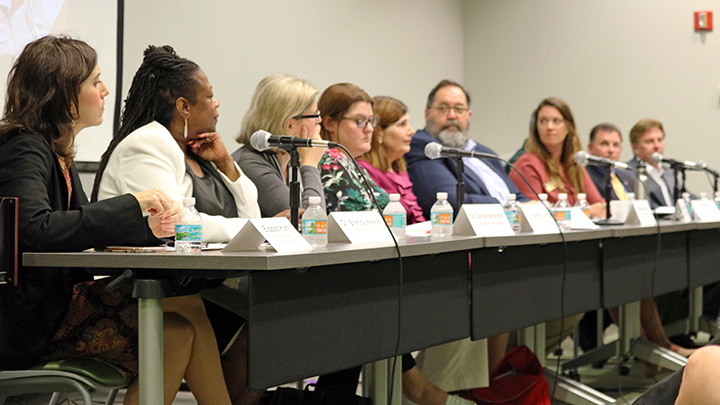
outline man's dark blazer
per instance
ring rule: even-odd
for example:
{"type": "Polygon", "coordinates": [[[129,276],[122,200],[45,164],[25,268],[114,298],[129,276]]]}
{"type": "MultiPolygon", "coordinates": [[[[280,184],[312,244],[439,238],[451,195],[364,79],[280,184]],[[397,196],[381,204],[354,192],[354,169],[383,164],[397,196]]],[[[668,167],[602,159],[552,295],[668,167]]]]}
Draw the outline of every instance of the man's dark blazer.
{"type": "MultiPolygon", "coordinates": [[[[596,166],[587,166],[586,169],[596,187],[604,199],[605,197],[605,187],[607,179],[607,168],[596,166]]],[[[623,169],[615,169],[616,175],[624,186],[627,192],[633,192],[634,180],[634,175],[631,171],[623,169]]],[[[618,198],[614,190],[612,188],[611,191],[610,200],[617,200],[618,198]]]]}
{"type": "MultiPolygon", "coordinates": [[[[427,143],[439,141],[423,130],[418,130],[413,137],[411,143],[411,149],[405,156],[408,166],[408,172],[413,185],[413,191],[416,196],[426,218],[430,218],[430,209],[436,200],[436,192],[447,192],[449,201],[457,214],[459,208],[457,204],[456,185],[457,161],[453,158],[446,158],[430,159],[426,157],[424,150],[427,143]]],[[[483,181],[472,170],[465,168],[463,177],[465,184],[465,203],[473,204],[480,203],[499,203],[496,199],[492,197],[483,181]]],[[[527,201],[526,197],[520,192],[504,170],[500,160],[483,160],[486,164],[504,180],[510,192],[516,194],[518,201],[527,201]]],[[[477,144],[474,149],[475,151],[488,154],[496,154],[491,150],[481,145],[477,144]]]]}

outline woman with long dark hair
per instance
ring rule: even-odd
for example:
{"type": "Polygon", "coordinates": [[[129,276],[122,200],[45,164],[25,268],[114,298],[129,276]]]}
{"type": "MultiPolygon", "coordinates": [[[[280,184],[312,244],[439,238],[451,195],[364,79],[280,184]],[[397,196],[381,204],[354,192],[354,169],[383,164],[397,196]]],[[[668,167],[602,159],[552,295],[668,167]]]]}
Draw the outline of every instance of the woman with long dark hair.
{"type": "MultiPolygon", "coordinates": [[[[138,245],[159,244],[158,238],[172,235],[178,209],[170,196],[158,189],[140,190],[95,203],[89,203],[73,164],[76,137],[83,129],[101,124],[107,89],[101,80],[96,52],[84,42],[64,37],[46,36],[28,44],[13,65],[8,78],[6,103],[0,133],[0,195],[19,197],[19,252],[78,251],[101,246],[134,244],[138,245]]],[[[18,286],[0,285],[0,368],[25,368],[46,360],[74,358],[94,358],[113,365],[126,377],[134,378],[138,371],[137,303],[132,297],[132,286],[127,285],[112,294],[104,289],[110,278],[94,281],[90,273],[82,269],[25,267],[20,265],[18,286]]],[[[218,354],[205,346],[214,339],[202,302],[197,296],[164,299],[164,402],[170,405],[184,378],[201,404],[230,404],[230,398],[224,385],[218,354]]],[[[138,404],[138,384],[136,378],[125,395],[125,404],[138,404]]]]}

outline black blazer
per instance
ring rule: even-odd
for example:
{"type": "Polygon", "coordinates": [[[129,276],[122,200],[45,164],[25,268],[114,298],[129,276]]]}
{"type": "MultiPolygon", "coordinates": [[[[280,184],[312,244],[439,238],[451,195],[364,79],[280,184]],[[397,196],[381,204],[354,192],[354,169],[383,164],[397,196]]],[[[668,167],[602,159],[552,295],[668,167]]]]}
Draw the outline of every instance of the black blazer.
{"type": "MultiPolygon", "coordinates": [[[[607,179],[606,168],[595,166],[587,166],[586,169],[596,187],[604,199],[605,197],[605,187],[607,179]]],[[[625,187],[626,191],[633,192],[634,186],[634,175],[631,171],[622,169],[616,169],[616,175],[625,187]]],[[[614,190],[612,188],[610,199],[613,200],[617,200],[618,198],[614,190]]]]}
{"type": "MultiPolygon", "coordinates": [[[[71,167],[70,174],[73,187],[68,210],[68,190],[59,162],[45,138],[40,134],[14,132],[0,139],[0,196],[19,197],[19,252],[80,251],[89,248],[114,244],[136,244],[157,243],[141,213],[137,200],[129,194],[89,205],[76,170],[71,167]]],[[[25,368],[39,361],[64,318],[74,285],[92,278],[84,269],[26,267],[19,265],[18,286],[0,285],[0,369],[25,368]]]]}

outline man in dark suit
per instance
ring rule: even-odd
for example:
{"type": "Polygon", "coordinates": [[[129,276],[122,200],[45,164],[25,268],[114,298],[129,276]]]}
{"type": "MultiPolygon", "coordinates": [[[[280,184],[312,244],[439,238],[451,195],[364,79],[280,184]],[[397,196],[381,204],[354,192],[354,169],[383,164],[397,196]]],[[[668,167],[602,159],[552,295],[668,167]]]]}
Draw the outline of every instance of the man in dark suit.
{"type": "Polygon", "coordinates": [[[675,180],[674,174],[672,170],[666,170],[662,164],[655,164],[650,161],[650,157],[654,151],[664,155],[664,130],[662,125],[658,120],[647,118],[641,120],[631,129],[630,136],[631,143],[635,157],[627,163],[634,171],[640,159],[645,161],[647,169],[649,194],[650,194],[650,204],[653,209],[660,206],[674,206],[675,202],[673,195],[675,180]]]}
{"type": "MultiPolygon", "coordinates": [[[[436,192],[448,192],[448,199],[457,213],[460,208],[457,203],[456,188],[457,161],[453,158],[441,158],[432,160],[426,157],[424,150],[426,145],[431,142],[440,142],[443,146],[480,152],[488,154],[495,154],[492,150],[477,143],[469,138],[468,132],[472,111],[469,107],[471,98],[460,84],[447,80],[442,80],[429,94],[425,112],[426,125],[424,130],[418,130],[412,138],[411,149],[405,156],[408,166],[408,172],[413,185],[413,190],[424,213],[425,217],[429,218],[430,209],[436,200],[436,192]]],[[[464,158],[465,168],[463,178],[465,185],[465,203],[505,203],[508,193],[516,193],[518,201],[526,201],[525,196],[521,194],[505,172],[499,160],[464,158]]]]}
{"type": "MultiPolygon", "coordinates": [[[[595,126],[590,133],[590,140],[588,146],[588,153],[592,155],[607,158],[614,161],[619,161],[622,150],[622,137],[620,131],[615,125],[607,123],[602,123],[595,126]]],[[[610,172],[611,188],[610,200],[627,200],[627,193],[633,192],[634,174],[628,170],[612,168],[610,172]]],[[[605,198],[605,188],[608,178],[608,169],[597,166],[587,166],[586,169],[596,187],[605,198]]]]}

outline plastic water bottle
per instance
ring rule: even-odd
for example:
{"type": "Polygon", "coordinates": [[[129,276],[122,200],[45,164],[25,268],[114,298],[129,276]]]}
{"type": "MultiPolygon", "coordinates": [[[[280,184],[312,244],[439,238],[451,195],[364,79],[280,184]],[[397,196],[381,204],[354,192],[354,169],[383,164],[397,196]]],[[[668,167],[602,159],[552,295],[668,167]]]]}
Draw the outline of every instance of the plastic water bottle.
{"type": "Polygon", "coordinates": [[[552,211],[555,218],[562,232],[563,231],[569,231],[571,228],[571,207],[567,199],[567,193],[559,193],[557,202],[553,206],[552,211]]]}
{"type": "Polygon", "coordinates": [[[715,191],[715,196],[714,200],[719,210],[720,208],[720,191],[716,192],[715,191]]]}
{"type": "Polygon", "coordinates": [[[507,196],[507,200],[503,208],[510,224],[512,228],[515,233],[519,233],[521,228],[521,212],[518,204],[516,200],[516,194],[512,193],[507,196]]]}
{"type": "Polygon", "coordinates": [[[394,235],[396,239],[400,240],[405,238],[407,218],[406,211],[400,202],[400,195],[395,193],[389,195],[390,202],[383,211],[383,215],[384,219],[394,235]]]}
{"type": "Polygon", "coordinates": [[[577,196],[577,201],[575,205],[575,207],[576,207],[580,208],[585,215],[589,218],[590,216],[590,205],[587,201],[585,193],[578,193],[577,196]]]}
{"type": "Polygon", "coordinates": [[[548,209],[551,209],[552,208],[552,204],[548,201],[548,195],[545,193],[539,193],[538,195],[540,202],[544,204],[548,209]]]}
{"type": "Polygon", "coordinates": [[[437,200],[435,204],[431,208],[430,216],[431,218],[431,236],[436,237],[448,237],[452,235],[453,229],[453,215],[454,211],[447,199],[447,192],[438,192],[436,196],[437,200]]]}
{"type": "Polygon", "coordinates": [[[324,208],[320,206],[321,200],[320,196],[310,196],[309,201],[310,205],[304,213],[302,217],[302,234],[306,241],[313,247],[322,247],[327,246],[328,242],[327,227],[327,214],[324,208]]]}
{"type": "Polygon", "coordinates": [[[693,215],[693,211],[691,203],[690,194],[689,192],[685,192],[683,193],[682,194],[682,199],[686,205],[690,218],[694,218],[693,215]]]}
{"type": "Polygon", "coordinates": [[[186,255],[199,255],[202,248],[202,219],[195,207],[195,197],[187,197],[183,199],[183,207],[175,225],[175,245],[177,254],[186,255]]]}

